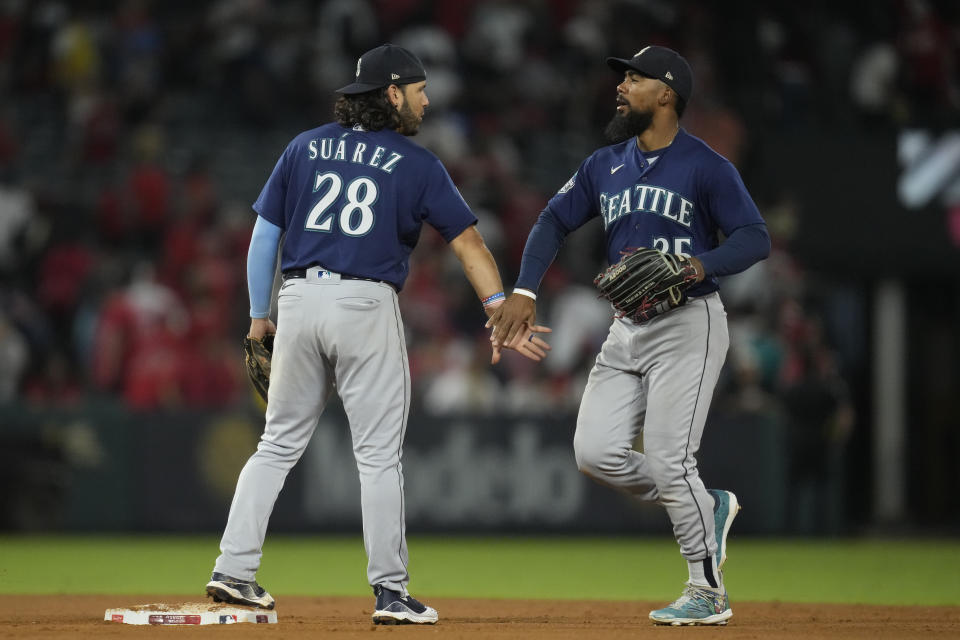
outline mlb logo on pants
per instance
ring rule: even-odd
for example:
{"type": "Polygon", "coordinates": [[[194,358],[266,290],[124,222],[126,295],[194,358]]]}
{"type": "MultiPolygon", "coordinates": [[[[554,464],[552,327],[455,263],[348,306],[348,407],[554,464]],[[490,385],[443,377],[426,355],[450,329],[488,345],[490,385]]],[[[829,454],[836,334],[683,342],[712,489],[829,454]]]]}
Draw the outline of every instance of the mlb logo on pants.
{"type": "Polygon", "coordinates": [[[237,622],[237,615],[219,615],[219,624],[232,624],[237,622]]]}

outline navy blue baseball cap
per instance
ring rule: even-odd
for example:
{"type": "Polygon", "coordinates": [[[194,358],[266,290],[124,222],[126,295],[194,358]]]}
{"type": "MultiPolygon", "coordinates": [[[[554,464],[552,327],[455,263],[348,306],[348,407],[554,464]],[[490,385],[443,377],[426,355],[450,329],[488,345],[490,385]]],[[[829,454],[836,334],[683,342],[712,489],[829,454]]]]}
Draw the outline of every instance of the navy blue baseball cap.
{"type": "Polygon", "coordinates": [[[388,43],[367,51],[358,59],[354,82],[337,90],[340,94],[359,94],[388,86],[392,84],[401,85],[422,81],[426,79],[424,67],[418,57],[410,51],[402,47],[388,43]]]}
{"type": "Polygon", "coordinates": [[[607,58],[607,63],[613,70],[623,73],[630,70],[635,71],[645,76],[661,80],[677,93],[685,102],[689,101],[693,84],[692,71],[686,59],[675,51],[664,46],[646,46],[629,59],[611,57],[607,58]]]}

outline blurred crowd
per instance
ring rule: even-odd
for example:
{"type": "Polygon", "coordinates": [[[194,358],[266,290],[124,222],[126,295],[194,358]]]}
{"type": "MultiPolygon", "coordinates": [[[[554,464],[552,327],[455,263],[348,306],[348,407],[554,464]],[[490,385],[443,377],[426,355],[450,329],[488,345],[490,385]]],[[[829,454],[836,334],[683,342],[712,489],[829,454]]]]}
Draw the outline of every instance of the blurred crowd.
{"type": "MultiPolygon", "coordinates": [[[[515,277],[527,233],[547,200],[593,149],[605,143],[600,132],[613,113],[616,78],[603,62],[607,55],[628,56],[648,43],[670,46],[685,54],[695,72],[694,97],[681,124],[737,165],[770,227],[775,247],[769,260],[722,284],[731,326],[731,352],[714,406],[724,410],[782,415],[797,435],[792,473],[816,483],[827,451],[844,442],[855,422],[849,379],[864,368],[864,355],[848,337],[862,330],[851,297],[812,285],[818,276],[790,253],[791,236],[804,219],[785,182],[769,182],[756,142],[771,131],[796,130],[821,135],[857,129],[867,135],[913,124],[948,126],[960,107],[960,10],[954,1],[892,0],[861,5],[830,2],[785,3],[646,0],[337,0],[317,1],[217,0],[213,2],[2,0],[0,4],[0,401],[69,406],[99,395],[119,399],[133,409],[226,407],[254,401],[240,363],[240,340],[248,324],[245,261],[254,215],[250,206],[287,141],[300,131],[331,119],[334,89],[351,78],[358,54],[387,40],[417,51],[427,67],[430,105],[418,142],[439,154],[479,221],[508,287],[515,277]]],[[[609,325],[610,313],[589,283],[604,264],[600,226],[591,225],[571,236],[542,284],[539,320],[552,327],[553,352],[541,367],[513,355],[492,369],[483,313],[456,261],[435,231],[424,229],[402,297],[417,410],[439,415],[575,411],[587,373],[609,325]]]]}

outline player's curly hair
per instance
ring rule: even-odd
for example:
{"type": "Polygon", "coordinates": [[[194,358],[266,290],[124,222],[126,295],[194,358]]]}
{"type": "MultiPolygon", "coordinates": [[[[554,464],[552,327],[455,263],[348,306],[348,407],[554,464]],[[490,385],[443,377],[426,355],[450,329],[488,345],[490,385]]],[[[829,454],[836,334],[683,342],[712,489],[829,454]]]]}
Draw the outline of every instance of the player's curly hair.
{"type": "Polygon", "coordinates": [[[352,127],[358,123],[368,131],[378,131],[384,129],[396,130],[401,126],[402,122],[399,112],[390,102],[387,96],[387,88],[382,88],[359,94],[348,94],[340,95],[334,104],[334,115],[337,122],[344,127],[352,127]]]}

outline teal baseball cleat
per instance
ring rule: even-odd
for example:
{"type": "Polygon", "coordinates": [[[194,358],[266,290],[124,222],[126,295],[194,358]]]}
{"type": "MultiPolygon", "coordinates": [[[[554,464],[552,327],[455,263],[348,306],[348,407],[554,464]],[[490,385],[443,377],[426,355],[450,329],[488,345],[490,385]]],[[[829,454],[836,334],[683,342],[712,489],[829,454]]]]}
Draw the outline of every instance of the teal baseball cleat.
{"type": "Polygon", "coordinates": [[[715,526],[715,531],[717,542],[717,568],[721,569],[727,558],[727,536],[733,521],[740,509],[739,501],[733,492],[711,489],[707,491],[715,500],[714,510],[715,526]]]}
{"type": "Polygon", "coordinates": [[[684,625],[726,625],[733,614],[725,588],[715,589],[688,584],[679,598],[667,607],[650,612],[649,617],[655,624],[679,626],[684,625]]]}

